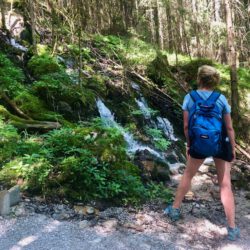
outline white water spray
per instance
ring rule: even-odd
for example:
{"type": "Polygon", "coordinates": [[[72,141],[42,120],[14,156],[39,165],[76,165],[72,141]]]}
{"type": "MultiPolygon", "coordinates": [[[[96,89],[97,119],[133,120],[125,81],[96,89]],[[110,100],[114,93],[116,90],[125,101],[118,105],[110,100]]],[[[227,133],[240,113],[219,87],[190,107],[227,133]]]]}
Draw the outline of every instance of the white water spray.
{"type": "Polygon", "coordinates": [[[135,140],[134,139],[132,134],[126,131],[125,130],[124,128],[115,121],[114,115],[105,105],[102,100],[98,98],[96,102],[97,107],[101,118],[104,124],[109,127],[113,127],[118,129],[122,134],[124,138],[127,143],[128,147],[128,153],[134,153],[137,151],[142,151],[147,150],[153,155],[159,158],[163,159],[163,158],[160,153],[147,146],[141,144],[135,140]]]}

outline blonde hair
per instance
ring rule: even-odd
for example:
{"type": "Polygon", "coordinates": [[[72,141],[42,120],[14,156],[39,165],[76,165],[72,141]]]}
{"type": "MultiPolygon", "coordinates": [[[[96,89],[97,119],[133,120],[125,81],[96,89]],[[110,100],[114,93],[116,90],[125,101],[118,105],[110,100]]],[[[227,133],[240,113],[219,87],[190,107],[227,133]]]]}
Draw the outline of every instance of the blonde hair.
{"type": "Polygon", "coordinates": [[[219,84],[220,80],[220,75],[217,70],[213,67],[208,65],[204,65],[200,67],[199,66],[197,78],[197,82],[199,87],[210,88],[214,88],[219,84]]]}

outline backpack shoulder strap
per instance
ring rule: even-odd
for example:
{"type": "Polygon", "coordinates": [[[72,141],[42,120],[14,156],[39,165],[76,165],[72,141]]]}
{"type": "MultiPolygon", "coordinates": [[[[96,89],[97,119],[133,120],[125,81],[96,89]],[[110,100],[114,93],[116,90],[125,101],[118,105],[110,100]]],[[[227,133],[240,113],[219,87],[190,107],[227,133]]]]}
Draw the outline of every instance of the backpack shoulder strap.
{"type": "Polygon", "coordinates": [[[196,102],[200,100],[204,100],[198,93],[196,90],[193,90],[189,93],[194,103],[195,102],[196,102]]]}
{"type": "Polygon", "coordinates": [[[220,97],[221,93],[214,91],[213,91],[211,95],[208,97],[207,101],[209,101],[215,103],[218,99],[220,97]]]}

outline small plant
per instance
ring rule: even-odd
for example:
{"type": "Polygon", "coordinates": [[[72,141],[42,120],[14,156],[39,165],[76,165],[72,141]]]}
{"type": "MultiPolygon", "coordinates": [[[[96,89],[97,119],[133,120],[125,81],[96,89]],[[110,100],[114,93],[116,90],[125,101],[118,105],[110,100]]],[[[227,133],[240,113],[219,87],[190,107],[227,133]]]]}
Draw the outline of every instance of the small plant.
{"type": "Polygon", "coordinates": [[[161,182],[157,184],[153,182],[149,182],[146,186],[147,190],[147,195],[149,200],[154,200],[159,199],[167,203],[171,202],[173,198],[173,193],[169,189],[164,186],[162,182],[161,182]]]}
{"type": "Polygon", "coordinates": [[[162,131],[158,129],[146,127],[145,131],[146,133],[153,141],[154,146],[158,149],[162,151],[168,150],[167,149],[171,143],[171,142],[164,138],[162,131]]]}
{"type": "Polygon", "coordinates": [[[10,97],[16,96],[19,92],[23,91],[24,87],[22,84],[24,80],[24,76],[21,70],[13,65],[13,64],[4,54],[0,53],[0,91],[2,91],[7,92],[10,97]]]}
{"type": "Polygon", "coordinates": [[[16,153],[17,143],[19,139],[19,136],[16,129],[11,125],[5,124],[2,119],[4,118],[0,117],[0,165],[2,165],[5,161],[10,160],[12,156],[16,153]]]}

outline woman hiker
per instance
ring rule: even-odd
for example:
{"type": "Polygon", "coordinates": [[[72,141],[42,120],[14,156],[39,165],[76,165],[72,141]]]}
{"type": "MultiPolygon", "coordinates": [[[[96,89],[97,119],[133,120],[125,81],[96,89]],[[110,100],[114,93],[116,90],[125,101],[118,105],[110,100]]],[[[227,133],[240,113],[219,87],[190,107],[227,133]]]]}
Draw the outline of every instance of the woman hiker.
{"type": "Polygon", "coordinates": [[[220,78],[219,74],[216,69],[210,66],[205,65],[198,68],[198,75],[197,79],[198,87],[198,91],[192,91],[185,96],[183,104],[184,131],[187,142],[187,146],[186,150],[187,158],[186,168],[176,193],[174,202],[165,209],[164,213],[174,221],[178,220],[180,216],[180,209],[181,203],[185,195],[189,190],[191,183],[193,177],[203,163],[206,157],[213,156],[217,172],[218,181],[220,188],[220,194],[228,225],[228,234],[227,238],[230,240],[236,240],[240,235],[240,231],[235,224],[235,211],[234,196],[231,187],[231,178],[230,173],[231,167],[231,163],[235,158],[235,141],[234,130],[232,126],[231,115],[230,116],[231,109],[224,95],[214,91],[215,87],[219,84],[220,78]]]}

